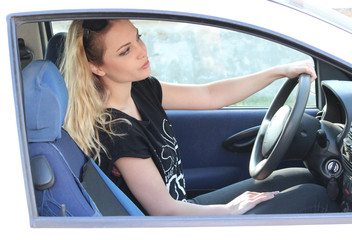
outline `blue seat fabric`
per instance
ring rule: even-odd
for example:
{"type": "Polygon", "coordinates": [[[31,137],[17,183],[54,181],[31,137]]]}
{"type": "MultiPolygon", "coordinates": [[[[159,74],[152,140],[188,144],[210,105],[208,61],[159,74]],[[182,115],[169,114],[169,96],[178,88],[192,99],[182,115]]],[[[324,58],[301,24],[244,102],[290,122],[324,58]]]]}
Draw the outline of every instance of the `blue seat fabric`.
{"type": "Polygon", "coordinates": [[[29,144],[30,157],[41,155],[45,155],[53,171],[55,177],[54,184],[51,188],[42,191],[38,190],[35,190],[38,212],[40,216],[63,216],[63,203],[65,206],[65,211],[64,215],[69,216],[100,216],[99,210],[94,206],[87,194],[80,186],[79,179],[81,172],[81,167],[86,162],[86,158],[75,144],[70,136],[64,131],[62,131],[62,137],[52,142],[34,143],[29,144]],[[66,162],[66,160],[71,160],[70,162],[66,162]]]}
{"type": "MultiPolygon", "coordinates": [[[[33,62],[23,70],[24,101],[25,111],[25,115],[30,158],[41,155],[45,156],[51,167],[54,177],[54,182],[52,186],[47,189],[41,190],[36,189],[35,193],[38,211],[38,215],[43,216],[101,216],[101,213],[92,199],[82,185],[80,181],[82,176],[82,168],[88,161],[92,161],[98,170],[100,170],[91,159],[84,154],[69,135],[62,127],[64,120],[66,111],[68,96],[66,86],[63,78],[58,69],[51,61],[42,60],[33,62]]],[[[130,215],[143,215],[137,207],[100,171],[99,174],[119,201],[130,215]]]]}

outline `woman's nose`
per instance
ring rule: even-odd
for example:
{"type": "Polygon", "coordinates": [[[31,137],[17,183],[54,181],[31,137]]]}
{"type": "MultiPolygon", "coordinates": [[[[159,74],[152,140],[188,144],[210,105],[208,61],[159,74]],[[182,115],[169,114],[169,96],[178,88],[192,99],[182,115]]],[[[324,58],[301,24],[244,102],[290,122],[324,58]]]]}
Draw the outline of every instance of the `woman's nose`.
{"type": "Polygon", "coordinates": [[[143,41],[140,40],[140,42],[138,42],[138,51],[139,49],[138,55],[138,59],[145,58],[147,55],[147,50],[145,44],[144,45],[143,41]]]}

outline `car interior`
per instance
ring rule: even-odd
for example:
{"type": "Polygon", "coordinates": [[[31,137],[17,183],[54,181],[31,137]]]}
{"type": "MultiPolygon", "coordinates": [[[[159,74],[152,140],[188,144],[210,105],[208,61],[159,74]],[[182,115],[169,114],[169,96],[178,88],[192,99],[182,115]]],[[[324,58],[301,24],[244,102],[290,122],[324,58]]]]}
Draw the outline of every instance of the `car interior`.
{"type": "MultiPolygon", "coordinates": [[[[296,132],[289,133],[291,140],[282,141],[287,150],[281,153],[273,166],[268,166],[257,175],[249,167],[253,151],[261,151],[252,147],[259,135],[263,134],[262,123],[263,119],[271,119],[278,109],[274,107],[242,107],[232,106],[224,109],[195,111],[185,110],[168,110],[167,112],[176,134],[181,152],[187,187],[187,192],[190,197],[217,189],[253,176],[260,180],[263,172],[269,173],[275,169],[290,167],[307,167],[328,190],[330,196],[341,205],[341,212],[352,212],[352,93],[352,77],[351,70],[341,63],[303,45],[293,47],[310,56],[315,64],[318,77],[313,86],[315,100],[313,107],[306,107],[306,102],[302,103],[304,114],[296,119],[296,132]]],[[[37,217],[50,216],[143,216],[142,212],[103,174],[95,162],[83,152],[79,148],[62,126],[64,121],[68,96],[67,89],[59,68],[66,35],[64,32],[53,33],[52,24],[55,20],[70,20],[73,16],[45,15],[39,20],[32,16],[27,19],[23,17],[15,18],[14,36],[16,36],[14,55],[18,57],[18,94],[18,102],[23,115],[23,126],[25,138],[23,145],[28,146],[28,151],[24,151],[32,180],[35,203],[33,215],[37,217]],[[89,168],[92,177],[85,182],[82,181],[82,167],[89,168]]],[[[259,33],[257,29],[219,21],[186,16],[160,15],[127,14],[121,17],[134,17],[138,19],[175,21],[193,24],[209,25],[220,28],[227,28],[233,31],[240,31],[289,46],[289,42],[271,33],[259,33]]],[[[282,106],[299,81],[303,81],[302,77],[294,80],[288,94],[278,104],[282,106]]],[[[309,86],[306,90],[307,99],[312,90],[309,86]]],[[[102,17],[112,17],[108,13],[102,17]]],[[[301,99],[299,94],[295,102],[301,99]]]]}

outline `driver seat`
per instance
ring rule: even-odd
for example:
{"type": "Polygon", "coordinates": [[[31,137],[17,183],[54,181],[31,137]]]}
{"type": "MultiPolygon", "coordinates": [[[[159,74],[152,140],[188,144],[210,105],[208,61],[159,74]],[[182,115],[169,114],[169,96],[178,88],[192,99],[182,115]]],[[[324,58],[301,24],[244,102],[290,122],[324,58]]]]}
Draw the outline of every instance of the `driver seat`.
{"type": "Polygon", "coordinates": [[[24,103],[26,124],[32,177],[35,190],[36,202],[39,216],[104,216],[129,215],[140,216],[144,215],[127,196],[113,184],[94,162],[91,158],[84,154],[70,136],[62,127],[64,121],[68,99],[68,94],[64,80],[57,67],[50,61],[34,61],[23,70],[24,103]],[[85,174],[90,175],[82,182],[82,168],[86,168],[85,174]]]}

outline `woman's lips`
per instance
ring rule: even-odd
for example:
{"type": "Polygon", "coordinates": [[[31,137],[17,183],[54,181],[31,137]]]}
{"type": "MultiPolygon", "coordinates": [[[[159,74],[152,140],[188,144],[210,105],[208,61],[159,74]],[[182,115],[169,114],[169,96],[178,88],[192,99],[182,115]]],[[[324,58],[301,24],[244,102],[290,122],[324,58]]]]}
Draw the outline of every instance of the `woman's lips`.
{"type": "Polygon", "coordinates": [[[149,60],[147,60],[141,68],[141,69],[145,69],[149,68],[150,64],[149,60]]]}

